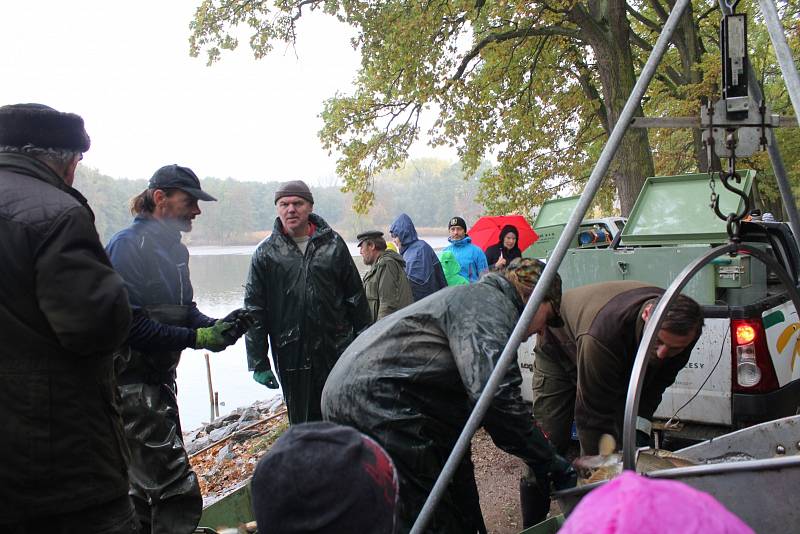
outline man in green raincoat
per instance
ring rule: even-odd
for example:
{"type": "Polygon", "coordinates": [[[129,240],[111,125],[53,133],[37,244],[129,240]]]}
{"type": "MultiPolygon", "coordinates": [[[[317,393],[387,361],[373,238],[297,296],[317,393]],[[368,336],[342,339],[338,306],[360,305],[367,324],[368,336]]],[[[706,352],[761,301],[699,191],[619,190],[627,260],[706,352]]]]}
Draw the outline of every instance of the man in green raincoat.
{"type": "Polygon", "coordinates": [[[399,253],[387,249],[387,244],[383,236],[383,232],[377,231],[368,231],[357,235],[359,249],[365,265],[372,267],[362,278],[367,300],[371,309],[373,322],[377,321],[398,310],[414,302],[411,287],[405,273],[405,262],[399,253]]]}

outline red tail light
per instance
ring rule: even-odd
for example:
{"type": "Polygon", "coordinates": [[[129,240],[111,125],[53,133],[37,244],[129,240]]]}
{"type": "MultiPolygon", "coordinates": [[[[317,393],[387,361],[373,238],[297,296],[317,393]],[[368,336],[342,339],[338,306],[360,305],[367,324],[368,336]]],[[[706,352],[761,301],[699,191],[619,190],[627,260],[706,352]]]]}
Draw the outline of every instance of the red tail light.
{"type": "Polygon", "coordinates": [[[731,323],[732,375],[732,391],[738,393],[761,393],[773,391],[779,388],[777,377],[769,353],[766,341],[766,336],[760,319],[733,319],[731,323]]]}

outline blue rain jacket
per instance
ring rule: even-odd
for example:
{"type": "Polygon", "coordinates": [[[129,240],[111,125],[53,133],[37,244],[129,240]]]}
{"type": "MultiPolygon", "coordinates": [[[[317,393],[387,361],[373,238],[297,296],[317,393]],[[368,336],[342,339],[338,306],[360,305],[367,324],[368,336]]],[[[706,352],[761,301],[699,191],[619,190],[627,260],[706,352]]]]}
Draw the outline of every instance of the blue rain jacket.
{"type": "Polygon", "coordinates": [[[399,238],[401,243],[401,253],[406,263],[405,270],[411,285],[412,291],[415,301],[420,300],[448,285],[438,258],[431,246],[426,242],[419,239],[413,223],[409,216],[403,213],[393,222],[390,228],[390,234],[399,238]]]}
{"type": "Polygon", "coordinates": [[[114,235],[107,245],[106,250],[115,269],[124,279],[134,317],[127,343],[134,349],[146,352],[158,350],[180,350],[194,346],[196,339],[195,329],[213,325],[216,320],[201,314],[193,300],[193,290],[189,275],[189,253],[178,230],[150,217],[137,216],[131,225],[114,235]],[[189,306],[187,327],[169,325],[151,320],[143,310],[143,307],[164,304],[184,305],[189,306]]]}
{"type": "Polygon", "coordinates": [[[477,281],[483,273],[488,270],[488,264],[484,253],[478,246],[471,244],[471,238],[468,236],[460,240],[455,241],[448,239],[451,244],[443,250],[452,252],[461,267],[459,274],[471,282],[477,281]]]}

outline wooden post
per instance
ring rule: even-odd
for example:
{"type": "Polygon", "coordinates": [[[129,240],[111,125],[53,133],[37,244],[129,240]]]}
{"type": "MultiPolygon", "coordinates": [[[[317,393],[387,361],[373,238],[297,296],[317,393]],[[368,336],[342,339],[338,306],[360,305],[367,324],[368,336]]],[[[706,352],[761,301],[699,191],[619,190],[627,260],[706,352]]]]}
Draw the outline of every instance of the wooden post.
{"type": "Polygon", "coordinates": [[[218,392],[214,392],[214,403],[215,417],[219,417],[219,401],[218,392]]]}
{"type": "Polygon", "coordinates": [[[210,423],[215,419],[215,397],[213,389],[210,364],[209,353],[204,353],[207,373],[207,379],[209,396],[210,406],[210,423]]]}

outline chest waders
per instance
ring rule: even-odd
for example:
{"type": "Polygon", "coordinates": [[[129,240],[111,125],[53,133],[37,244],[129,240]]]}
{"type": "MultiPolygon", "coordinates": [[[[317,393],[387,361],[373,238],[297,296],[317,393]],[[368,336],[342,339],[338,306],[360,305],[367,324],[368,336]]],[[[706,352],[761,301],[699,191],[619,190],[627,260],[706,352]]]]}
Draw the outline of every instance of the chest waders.
{"type": "MultiPolygon", "coordinates": [[[[121,406],[126,438],[131,452],[131,462],[129,467],[130,491],[141,525],[141,534],[189,534],[195,530],[202,512],[202,499],[196,474],[192,471],[184,448],[177,403],[176,370],[182,351],[141,352],[126,347],[118,353],[115,361],[121,400],[121,406]]],[[[144,308],[149,318],[160,323],[178,326],[187,326],[189,306],[180,305],[153,305],[144,308]]]]}

